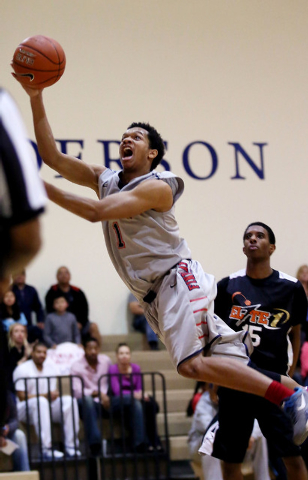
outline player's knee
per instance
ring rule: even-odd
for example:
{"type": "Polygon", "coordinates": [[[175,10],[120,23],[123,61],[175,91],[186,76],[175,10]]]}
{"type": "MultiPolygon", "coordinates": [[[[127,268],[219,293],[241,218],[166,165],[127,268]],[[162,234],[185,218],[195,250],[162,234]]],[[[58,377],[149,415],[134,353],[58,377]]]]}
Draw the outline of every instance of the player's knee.
{"type": "Polygon", "coordinates": [[[239,463],[230,463],[222,461],[221,464],[223,475],[224,480],[232,480],[239,477],[237,476],[241,474],[241,464],[239,463]]]}
{"type": "Polygon", "coordinates": [[[185,362],[178,367],[178,372],[181,376],[189,378],[198,379],[199,379],[201,374],[202,374],[202,363],[200,358],[199,356],[191,359],[185,362]]]}

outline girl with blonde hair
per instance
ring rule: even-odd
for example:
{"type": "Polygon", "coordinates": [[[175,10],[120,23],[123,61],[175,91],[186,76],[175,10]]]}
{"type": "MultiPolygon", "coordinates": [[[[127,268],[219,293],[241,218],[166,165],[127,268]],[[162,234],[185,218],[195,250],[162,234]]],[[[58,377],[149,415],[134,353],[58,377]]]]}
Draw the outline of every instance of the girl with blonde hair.
{"type": "Polygon", "coordinates": [[[18,323],[14,323],[9,327],[8,338],[9,353],[10,363],[10,367],[11,373],[19,365],[23,363],[28,360],[31,355],[33,346],[28,344],[27,337],[27,330],[25,326],[18,323]]]}

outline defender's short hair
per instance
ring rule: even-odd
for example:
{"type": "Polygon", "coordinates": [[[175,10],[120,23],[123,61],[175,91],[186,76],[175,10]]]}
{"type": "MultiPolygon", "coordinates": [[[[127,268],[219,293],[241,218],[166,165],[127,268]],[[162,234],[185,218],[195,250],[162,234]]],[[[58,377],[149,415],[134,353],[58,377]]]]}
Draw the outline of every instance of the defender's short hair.
{"type": "Polygon", "coordinates": [[[265,229],[268,233],[269,239],[270,244],[271,244],[275,245],[276,241],[275,236],[271,228],[267,225],[262,222],[251,222],[246,228],[244,232],[243,239],[244,240],[245,240],[245,236],[247,232],[247,231],[250,227],[255,225],[260,226],[265,229]]]}

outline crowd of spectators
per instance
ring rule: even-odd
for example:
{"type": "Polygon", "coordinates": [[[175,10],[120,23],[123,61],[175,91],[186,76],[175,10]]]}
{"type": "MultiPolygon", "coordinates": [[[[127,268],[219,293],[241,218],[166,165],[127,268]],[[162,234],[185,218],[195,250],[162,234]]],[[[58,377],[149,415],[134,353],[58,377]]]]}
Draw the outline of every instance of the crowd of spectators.
{"type": "MultiPolygon", "coordinates": [[[[101,336],[97,325],[89,320],[89,310],[87,298],[82,290],[70,283],[71,276],[67,267],[62,266],[57,271],[57,284],[51,286],[46,295],[44,309],[35,287],[26,284],[26,273],[23,271],[14,276],[12,285],[4,295],[0,307],[0,315],[1,327],[7,336],[8,363],[7,368],[9,390],[7,404],[6,424],[3,430],[3,436],[14,441],[18,446],[12,456],[14,471],[29,471],[29,463],[26,437],[23,429],[18,428],[20,422],[33,425],[40,447],[42,458],[59,460],[65,456],[75,458],[81,455],[78,437],[80,418],[84,423],[84,429],[91,455],[102,455],[102,433],[99,427],[98,417],[108,418],[111,414],[115,417],[122,415],[125,427],[132,440],[131,446],[138,452],[161,450],[161,445],[156,428],[156,415],[158,411],[158,405],[149,394],[143,391],[140,366],[131,362],[131,352],[128,344],[120,344],[116,350],[117,363],[113,366],[110,358],[101,352],[101,336]],[[62,374],[51,353],[62,343],[70,351],[72,343],[78,345],[79,357],[69,366],[69,373],[72,377],[72,386],[71,395],[60,395],[56,377],[62,374]],[[52,442],[52,423],[62,423],[64,435],[63,451],[52,442]],[[98,381],[102,377],[99,387],[98,381]]],[[[158,349],[157,340],[152,331],[152,349],[158,349]]]]}
{"type": "MultiPolygon", "coordinates": [[[[157,433],[156,418],[158,405],[151,396],[144,392],[140,367],[131,361],[131,350],[126,343],[119,344],[116,350],[116,363],[112,364],[111,358],[101,352],[101,338],[97,325],[89,321],[88,303],[84,292],[70,283],[70,273],[67,267],[60,267],[57,272],[58,283],[51,286],[46,295],[46,309],[43,308],[35,288],[26,284],[25,271],[15,276],[13,286],[6,292],[0,305],[0,317],[3,330],[7,333],[9,358],[8,368],[10,389],[8,393],[6,421],[3,435],[20,446],[12,455],[14,470],[30,470],[25,433],[19,428],[19,423],[28,420],[42,441],[42,457],[59,459],[65,456],[80,456],[78,435],[80,418],[84,423],[84,430],[92,455],[102,455],[102,439],[98,419],[123,413],[125,426],[130,435],[133,448],[138,452],[161,450],[161,444],[157,433]],[[81,357],[70,366],[70,373],[73,377],[72,386],[72,395],[63,395],[60,401],[56,378],[60,374],[57,365],[48,358],[47,350],[65,342],[75,343],[84,349],[81,357]],[[51,441],[51,430],[50,417],[54,423],[63,421],[65,443],[63,452],[54,448],[51,441]],[[51,377],[49,381],[41,378],[39,383],[25,378],[51,377]],[[26,415],[26,402],[30,415],[26,415]]],[[[189,413],[194,415],[189,438],[189,445],[192,457],[198,459],[207,475],[203,479],[211,478],[210,472],[215,472],[215,478],[221,478],[220,462],[212,456],[201,457],[196,454],[205,430],[210,426],[209,433],[215,426],[215,416],[217,412],[217,401],[215,389],[204,384],[201,389],[194,397],[189,413]]],[[[254,465],[256,478],[268,478],[266,442],[256,423],[251,439],[251,447],[248,454],[254,465]]],[[[134,328],[145,333],[151,350],[159,349],[156,335],[145,329],[143,311],[131,295],[128,299],[128,306],[133,314],[134,328]]],[[[298,366],[296,379],[305,386],[308,382],[308,343],[302,334],[300,359],[298,366]]],[[[296,277],[302,284],[308,299],[308,265],[302,265],[298,270],[296,277]]]]}

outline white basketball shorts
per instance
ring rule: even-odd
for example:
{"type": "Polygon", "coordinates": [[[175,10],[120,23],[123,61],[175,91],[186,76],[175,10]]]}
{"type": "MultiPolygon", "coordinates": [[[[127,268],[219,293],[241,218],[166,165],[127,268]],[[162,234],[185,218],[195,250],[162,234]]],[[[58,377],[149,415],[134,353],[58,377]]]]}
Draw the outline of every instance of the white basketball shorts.
{"type": "Polygon", "coordinates": [[[249,360],[248,356],[252,351],[253,347],[248,332],[235,332],[214,313],[214,301],[217,289],[214,277],[204,272],[200,264],[192,260],[183,260],[164,277],[155,298],[152,303],[145,305],[145,315],[150,325],[165,345],[171,357],[174,367],[178,368],[180,364],[186,361],[202,352],[206,355],[230,356],[239,359],[247,364],[249,360]]]}

